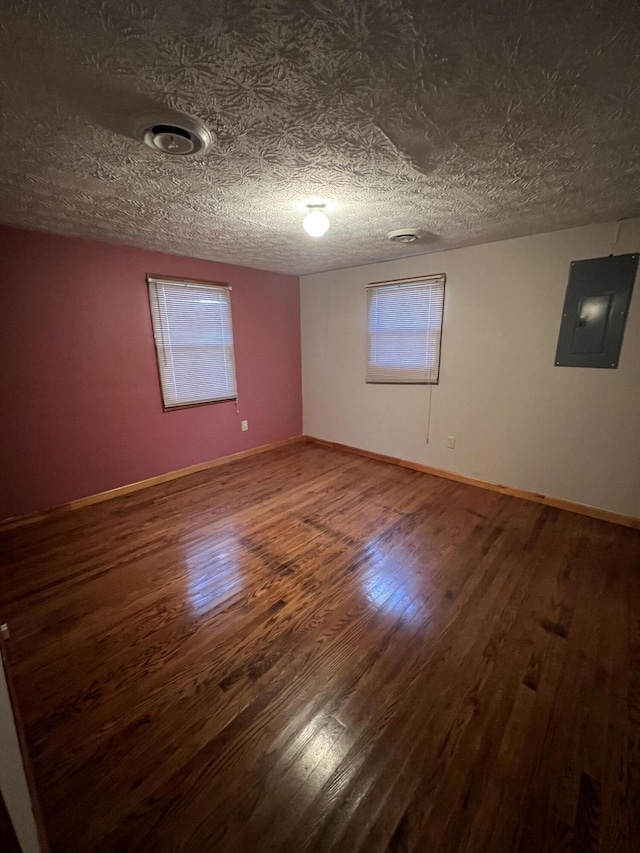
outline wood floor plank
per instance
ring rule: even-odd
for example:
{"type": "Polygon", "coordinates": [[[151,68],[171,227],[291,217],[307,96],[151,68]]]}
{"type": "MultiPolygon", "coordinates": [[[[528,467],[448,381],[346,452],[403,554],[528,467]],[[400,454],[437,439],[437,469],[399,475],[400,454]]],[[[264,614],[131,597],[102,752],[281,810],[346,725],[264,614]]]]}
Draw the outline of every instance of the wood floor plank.
{"type": "Polygon", "coordinates": [[[11,624],[10,660],[53,853],[141,851],[328,853],[496,853],[595,850],[605,853],[633,853],[640,825],[640,532],[332,449],[302,443],[238,461],[87,508],[0,533],[0,616],[11,624]]]}

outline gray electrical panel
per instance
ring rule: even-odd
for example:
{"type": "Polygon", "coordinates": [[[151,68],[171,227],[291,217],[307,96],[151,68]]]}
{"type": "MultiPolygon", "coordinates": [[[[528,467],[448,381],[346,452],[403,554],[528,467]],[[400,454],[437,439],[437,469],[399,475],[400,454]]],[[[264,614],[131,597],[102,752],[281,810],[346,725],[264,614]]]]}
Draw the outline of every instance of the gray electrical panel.
{"type": "Polygon", "coordinates": [[[613,369],[617,367],[638,264],[638,254],[625,254],[572,262],[566,293],[555,361],[556,366],[588,367],[613,369]]]}

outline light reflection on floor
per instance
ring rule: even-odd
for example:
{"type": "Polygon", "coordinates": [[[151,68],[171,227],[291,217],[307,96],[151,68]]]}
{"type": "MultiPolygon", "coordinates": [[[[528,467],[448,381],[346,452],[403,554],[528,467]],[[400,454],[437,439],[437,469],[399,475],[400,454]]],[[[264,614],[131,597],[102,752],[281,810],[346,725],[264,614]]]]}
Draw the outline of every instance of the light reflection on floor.
{"type": "Polygon", "coordinates": [[[298,772],[304,776],[315,770],[329,774],[338,766],[345,756],[349,747],[347,739],[343,737],[345,729],[335,718],[318,715],[305,728],[299,735],[299,740],[306,743],[302,756],[298,762],[298,772]]]}
{"type": "Polygon", "coordinates": [[[228,530],[223,541],[208,542],[204,548],[202,544],[186,547],[186,563],[188,572],[187,587],[187,595],[194,614],[200,616],[207,613],[222,602],[242,590],[245,584],[245,577],[239,561],[239,556],[242,547],[239,542],[235,531],[228,530]]]}
{"type": "Polygon", "coordinates": [[[428,619],[428,614],[425,608],[425,596],[421,594],[423,570],[418,567],[415,562],[396,548],[392,555],[386,553],[385,546],[371,542],[366,549],[370,558],[361,576],[361,583],[367,600],[381,612],[401,619],[404,624],[416,623],[428,619]]]}

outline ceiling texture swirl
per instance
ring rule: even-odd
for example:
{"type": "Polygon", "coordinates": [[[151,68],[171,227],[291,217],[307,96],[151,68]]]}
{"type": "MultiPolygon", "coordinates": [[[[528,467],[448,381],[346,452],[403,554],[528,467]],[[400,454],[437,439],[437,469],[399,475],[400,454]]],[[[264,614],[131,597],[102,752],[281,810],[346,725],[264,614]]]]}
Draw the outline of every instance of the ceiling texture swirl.
{"type": "Polygon", "coordinates": [[[303,273],[640,215],[640,5],[630,0],[238,0],[19,0],[5,5],[0,23],[0,49],[2,138],[0,220],[5,223],[286,272],[303,273]],[[146,148],[131,132],[137,115],[167,109],[183,111],[202,119],[215,137],[208,151],[190,158],[169,157],[146,148]],[[332,228],[317,241],[302,232],[302,200],[327,199],[332,228]],[[418,229],[423,239],[411,245],[393,245],[384,234],[396,228],[418,229]]]}

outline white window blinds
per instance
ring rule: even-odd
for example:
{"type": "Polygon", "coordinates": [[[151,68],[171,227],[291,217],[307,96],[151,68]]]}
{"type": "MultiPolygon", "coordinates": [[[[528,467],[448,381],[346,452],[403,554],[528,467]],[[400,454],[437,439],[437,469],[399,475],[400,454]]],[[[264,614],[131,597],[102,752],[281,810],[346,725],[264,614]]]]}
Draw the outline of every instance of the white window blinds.
{"type": "Polygon", "coordinates": [[[237,394],[230,297],[230,290],[227,286],[147,277],[155,342],[165,409],[236,398],[237,394]]]}
{"type": "Polygon", "coordinates": [[[367,290],[368,296],[368,339],[366,383],[437,384],[439,375],[441,332],[442,328],[445,280],[444,274],[409,281],[369,286],[367,290]]]}

